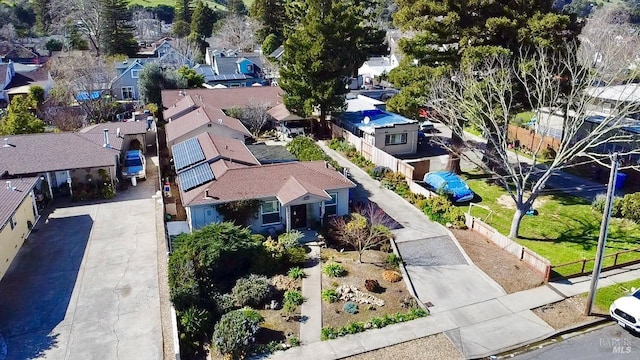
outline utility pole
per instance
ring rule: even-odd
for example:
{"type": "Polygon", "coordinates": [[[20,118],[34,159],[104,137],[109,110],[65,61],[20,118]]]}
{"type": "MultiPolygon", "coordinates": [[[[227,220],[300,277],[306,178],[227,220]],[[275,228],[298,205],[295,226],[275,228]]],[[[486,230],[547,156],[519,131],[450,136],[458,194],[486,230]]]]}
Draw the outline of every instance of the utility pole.
{"type": "Polygon", "coordinates": [[[601,270],[608,231],[612,208],[613,200],[615,192],[615,184],[617,176],[619,164],[619,154],[615,151],[611,156],[612,163],[611,167],[605,206],[603,213],[603,217],[600,230],[594,267],[585,311],[585,315],[590,316],[593,306],[597,289],[597,285],[601,270]]]}

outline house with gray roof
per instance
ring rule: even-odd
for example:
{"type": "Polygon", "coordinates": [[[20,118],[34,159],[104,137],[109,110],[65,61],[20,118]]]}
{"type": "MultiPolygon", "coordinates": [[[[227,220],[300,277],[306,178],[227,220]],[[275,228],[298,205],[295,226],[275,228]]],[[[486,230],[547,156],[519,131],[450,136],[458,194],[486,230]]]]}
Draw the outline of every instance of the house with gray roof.
{"type": "Polygon", "coordinates": [[[206,82],[208,86],[222,85],[228,87],[244,87],[251,86],[255,84],[264,84],[263,62],[260,53],[247,53],[231,50],[220,50],[208,48],[205,57],[206,64],[211,66],[212,74],[206,82]]]}
{"type": "Polygon", "coordinates": [[[95,181],[102,178],[102,173],[107,174],[112,185],[117,180],[117,171],[120,151],[111,146],[112,142],[117,143],[116,134],[103,131],[102,141],[76,133],[47,133],[7,136],[3,137],[0,147],[0,179],[7,180],[23,177],[35,176],[47,182],[45,188],[40,190],[47,192],[50,197],[55,197],[66,194],[72,195],[74,185],[95,181]]]}

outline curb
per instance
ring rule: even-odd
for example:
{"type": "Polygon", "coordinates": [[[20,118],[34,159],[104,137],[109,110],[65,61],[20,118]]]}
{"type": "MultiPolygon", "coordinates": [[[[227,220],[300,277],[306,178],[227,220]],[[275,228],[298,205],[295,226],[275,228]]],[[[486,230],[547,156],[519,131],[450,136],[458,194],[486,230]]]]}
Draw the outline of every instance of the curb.
{"type": "Polygon", "coordinates": [[[548,335],[533,339],[529,341],[502,349],[499,353],[489,354],[482,354],[482,358],[490,357],[493,359],[498,359],[511,358],[516,355],[526,353],[551,344],[554,340],[549,340],[560,337],[564,340],[583,334],[583,333],[595,330],[607,323],[611,323],[611,319],[602,317],[604,318],[590,320],[574,326],[564,328],[556,331],[548,335]]]}

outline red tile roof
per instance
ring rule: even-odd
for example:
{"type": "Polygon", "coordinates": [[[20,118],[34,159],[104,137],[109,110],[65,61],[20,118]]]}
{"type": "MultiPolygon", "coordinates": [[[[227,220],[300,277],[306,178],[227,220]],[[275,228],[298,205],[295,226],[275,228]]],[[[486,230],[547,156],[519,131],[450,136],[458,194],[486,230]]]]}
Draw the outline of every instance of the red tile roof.
{"type": "Polygon", "coordinates": [[[293,162],[268,165],[243,167],[239,168],[230,168],[215,180],[185,192],[181,191],[182,202],[186,206],[221,203],[239,200],[252,199],[259,199],[280,196],[289,201],[298,197],[302,194],[306,193],[326,199],[326,195],[322,191],[356,187],[355,184],[330,167],[323,161],[314,161],[312,162],[293,162]],[[210,199],[204,199],[206,189],[209,190],[210,199]]]}
{"type": "Polygon", "coordinates": [[[271,103],[274,106],[283,103],[282,97],[285,93],[280,87],[264,86],[262,87],[250,87],[238,88],[216,89],[197,89],[175,90],[162,90],[162,100],[163,106],[167,109],[171,107],[187,95],[192,97],[197,105],[205,104],[209,106],[221,109],[242,108],[246,106],[250,99],[257,99],[271,103]],[[182,91],[184,95],[180,95],[182,91]]]}
{"type": "Polygon", "coordinates": [[[28,178],[7,179],[2,181],[0,189],[0,231],[7,222],[35,186],[40,179],[37,177],[26,177],[28,178]],[[11,189],[7,189],[6,181],[11,181],[11,189]]]}

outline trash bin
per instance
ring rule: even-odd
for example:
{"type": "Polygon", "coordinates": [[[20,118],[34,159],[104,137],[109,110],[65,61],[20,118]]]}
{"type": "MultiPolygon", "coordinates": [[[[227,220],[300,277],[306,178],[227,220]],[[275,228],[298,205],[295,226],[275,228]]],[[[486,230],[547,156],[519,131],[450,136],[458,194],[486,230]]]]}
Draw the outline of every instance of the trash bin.
{"type": "Polygon", "coordinates": [[[622,173],[618,173],[616,178],[615,185],[615,190],[619,190],[623,187],[627,177],[627,174],[622,173]]]}

